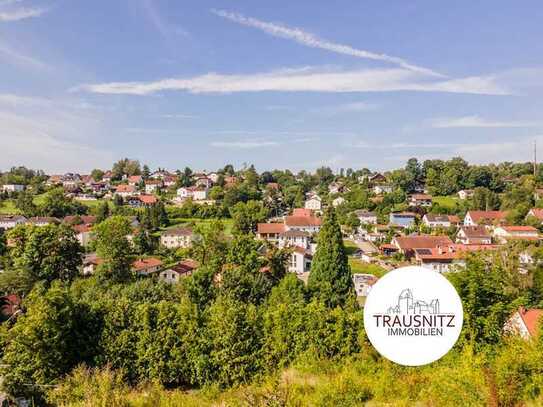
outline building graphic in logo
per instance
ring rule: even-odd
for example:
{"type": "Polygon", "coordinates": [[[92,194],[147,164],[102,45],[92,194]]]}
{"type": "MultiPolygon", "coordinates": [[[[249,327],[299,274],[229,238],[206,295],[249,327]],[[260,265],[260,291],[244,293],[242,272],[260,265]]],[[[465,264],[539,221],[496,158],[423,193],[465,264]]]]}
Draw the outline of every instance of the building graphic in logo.
{"type": "Polygon", "coordinates": [[[413,295],[411,289],[404,289],[398,297],[397,305],[388,309],[387,314],[439,314],[439,299],[434,299],[429,303],[422,300],[413,300],[413,295]]]}
{"type": "Polygon", "coordinates": [[[440,358],[450,350],[458,338],[463,323],[463,313],[461,301],[455,289],[443,275],[420,267],[412,266],[394,270],[388,273],[375,284],[367,298],[364,308],[364,324],[369,340],[382,355],[393,361],[403,365],[416,366],[430,363],[440,358]]]}

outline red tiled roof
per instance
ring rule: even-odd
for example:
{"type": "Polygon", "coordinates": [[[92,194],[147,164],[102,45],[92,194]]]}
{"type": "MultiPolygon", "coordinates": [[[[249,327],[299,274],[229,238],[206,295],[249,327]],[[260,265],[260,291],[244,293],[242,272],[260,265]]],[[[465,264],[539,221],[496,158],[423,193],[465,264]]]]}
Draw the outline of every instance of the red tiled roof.
{"type": "Polygon", "coordinates": [[[73,216],[67,216],[63,218],[63,222],[68,224],[72,224],[78,220],[79,220],[84,224],[92,224],[96,223],[97,218],[96,216],[88,215],[82,215],[78,216],[77,215],[73,216]]]}
{"type": "Polygon", "coordinates": [[[170,268],[171,270],[176,272],[180,274],[189,274],[198,267],[198,263],[192,260],[188,259],[186,260],[180,261],[180,262],[170,268]]]}
{"type": "Polygon", "coordinates": [[[132,263],[132,269],[136,271],[143,270],[153,267],[161,266],[163,263],[161,260],[153,257],[149,257],[151,258],[147,258],[139,259],[137,260],[132,263]]]}
{"type": "Polygon", "coordinates": [[[305,217],[309,217],[313,216],[313,210],[304,208],[295,208],[293,211],[292,217],[293,216],[305,217]]]}
{"type": "Polygon", "coordinates": [[[175,228],[167,230],[162,233],[162,236],[189,236],[193,234],[193,232],[191,228],[185,227],[177,227],[179,228],[175,228]]]}
{"type": "Polygon", "coordinates": [[[460,218],[458,216],[454,215],[448,215],[449,221],[449,222],[453,224],[457,224],[460,223],[460,218]]]}
{"type": "Polygon", "coordinates": [[[135,186],[122,184],[116,187],[116,192],[129,193],[135,192],[136,190],[135,186]]]}
{"type": "Polygon", "coordinates": [[[532,232],[537,233],[538,231],[535,227],[531,226],[504,226],[501,228],[509,232],[532,232]]]}
{"type": "Polygon", "coordinates": [[[465,236],[472,239],[475,238],[490,238],[490,234],[484,226],[463,226],[459,229],[464,232],[465,236]]]}
{"type": "Polygon", "coordinates": [[[273,233],[275,234],[282,233],[287,230],[286,229],[284,224],[280,223],[259,223],[257,226],[257,232],[260,234],[268,234],[273,233]]]}
{"type": "Polygon", "coordinates": [[[141,202],[148,205],[150,204],[154,204],[158,202],[157,198],[153,195],[142,195],[138,196],[138,198],[141,202]]]}
{"type": "Polygon", "coordinates": [[[534,208],[530,210],[530,214],[540,220],[543,220],[543,209],[538,208],[534,208]]]}
{"type": "Polygon", "coordinates": [[[288,226],[309,227],[312,226],[321,226],[322,222],[320,218],[315,217],[299,216],[287,216],[285,220],[285,224],[288,226]]]}
{"type": "Polygon", "coordinates": [[[135,175],[133,176],[129,176],[128,178],[128,182],[137,183],[139,183],[141,181],[142,177],[141,175],[135,175]]]}
{"type": "Polygon", "coordinates": [[[481,220],[498,220],[505,219],[507,215],[507,211],[469,211],[468,213],[473,221],[477,222],[481,220]]]}
{"type": "Polygon", "coordinates": [[[522,307],[518,311],[519,314],[527,328],[531,336],[537,336],[538,330],[538,324],[540,319],[543,315],[543,309],[526,309],[522,307]]]}
{"type": "Polygon", "coordinates": [[[439,246],[452,245],[453,242],[451,240],[448,236],[438,236],[422,235],[420,236],[410,236],[396,237],[395,239],[399,246],[403,250],[412,250],[418,248],[431,248],[439,246]]]}
{"type": "Polygon", "coordinates": [[[73,225],[72,227],[77,234],[82,233],[90,232],[92,229],[92,225],[86,224],[76,224],[78,225],[73,225]]]}

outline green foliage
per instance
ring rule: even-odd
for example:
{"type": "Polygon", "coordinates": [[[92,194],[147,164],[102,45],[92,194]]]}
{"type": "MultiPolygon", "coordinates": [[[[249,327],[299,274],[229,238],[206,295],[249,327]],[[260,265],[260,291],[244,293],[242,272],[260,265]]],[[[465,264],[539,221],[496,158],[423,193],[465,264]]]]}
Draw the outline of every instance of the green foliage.
{"type": "Polygon", "coordinates": [[[15,202],[15,206],[24,216],[29,217],[35,216],[38,212],[38,208],[34,203],[34,199],[33,195],[25,191],[19,193],[15,202]]]}
{"type": "Polygon", "coordinates": [[[45,216],[50,216],[60,218],[64,217],[68,215],[83,214],[87,213],[87,207],[76,201],[66,196],[62,188],[55,188],[46,193],[43,199],[43,203],[39,205],[39,213],[45,216]]]}
{"type": "Polygon", "coordinates": [[[40,227],[25,225],[12,229],[7,236],[15,243],[11,253],[14,267],[19,270],[25,270],[35,280],[43,280],[50,282],[56,279],[67,281],[73,280],[79,274],[79,269],[82,264],[82,256],[83,250],[75,236],[73,229],[66,225],[59,225],[52,224],[40,227]]]}
{"type": "Polygon", "coordinates": [[[251,233],[256,231],[257,224],[260,222],[264,222],[267,217],[268,213],[267,209],[263,206],[261,202],[252,200],[245,203],[243,202],[239,202],[229,210],[233,221],[233,233],[244,234],[251,233]]]}
{"type": "Polygon", "coordinates": [[[129,279],[132,275],[131,267],[132,261],[132,247],[126,236],[132,233],[129,220],[121,216],[112,216],[94,227],[94,231],[96,236],[96,252],[103,262],[99,265],[99,270],[105,273],[116,281],[123,281],[129,279]]]}
{"type": "Polygon", "coordinates": [[[319,298],[331,307],[341,306],[345,304],[349,297],[353,296],[353,286],[351,272],[340,228],[337,222],[335,213],[333,209],[329,208],[325,215],[322,226],[317,239],[317,249],[311,267],[311,271],[308,282],[308,287],[315,297],[319,298]]]}
{"type": "Polygon", "coordinates": [[[65,287],[55,284],[48,291],[38,285],[25,301],[26,312],[18,317],[18,321],[6,334],[4,351],[0,373],[3,377],[3,387],[11,394],[19,396],[34,396],[39,398],[43,391],[42,385],[50,385],[80,363],[90,361],[95,350],[96,318],[88,308],[74,301],[65,287]]]}

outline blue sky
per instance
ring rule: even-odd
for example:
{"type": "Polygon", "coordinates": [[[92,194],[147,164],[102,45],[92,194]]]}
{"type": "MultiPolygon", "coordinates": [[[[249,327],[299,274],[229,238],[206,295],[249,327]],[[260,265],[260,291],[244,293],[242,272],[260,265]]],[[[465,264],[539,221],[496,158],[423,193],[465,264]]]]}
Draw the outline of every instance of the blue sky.
{"type": "Polygon", "coordinates": [[[128,155],[154,167],[212,170],[227,164],[254,163],[259,170],[278,168],[313,169],[319,166],[386,169],[402,166],[407,158],[447,158],[459,155],[474,163],[530,160],[533,140],[543,146],[543,9],[538,1],[468,1],[442,2],[428,1],[277,1],[271,2],[237,1],[96,0],[90,1],[46,0],[0,0],[0,169],[21,164],[53,172],[74,171],[86,172],[95,167],[108,167],[117,159],[128,155]]]}

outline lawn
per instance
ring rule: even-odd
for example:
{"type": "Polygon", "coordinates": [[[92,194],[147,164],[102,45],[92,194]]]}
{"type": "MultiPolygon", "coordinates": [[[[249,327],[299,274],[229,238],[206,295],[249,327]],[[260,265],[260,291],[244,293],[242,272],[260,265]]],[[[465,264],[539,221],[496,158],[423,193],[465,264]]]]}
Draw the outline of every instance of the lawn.
{"type": "Polygon", "coordinates": [[[15,207],[14,201],[10,200],[8,200],[0,202],[0,214],[6,214],[4,215],[11,214],[20,214],[19,210],[15,207]]]}
{"type": "Polygon", "coordinates": [[[358,246],[353,241],[349,240],[344,240],[344,244],[347,254],[352,273],[368,274],[372,274],[380,277],[387,271],[379,266],[375,264],[370,264],[363,261],[352,256],[355,251],[358,250],[358,246]]]}
{"type": "MultiPolygon", "coordinates": [[[[216,219],[211,219],[189,218],[170,218],[171,226],[167,227],[170,228],[177,227],[181,225],[185,225],[191,223],[195,225],[206,223],[210,223],[216,219]]],[[[233,224],[233,220],[229,218],[224,218],[219,220],[223,223],[225,229],[225,233],[230,236],[233,224]]]]}
{"type": "Polygon", "coordinates": [[[452,210],[456,209],[456,206],[459,200],[457,197],[451,196],[434,196],[432,201],[442,207],[446,208],[452,211],[452,210]]]}

